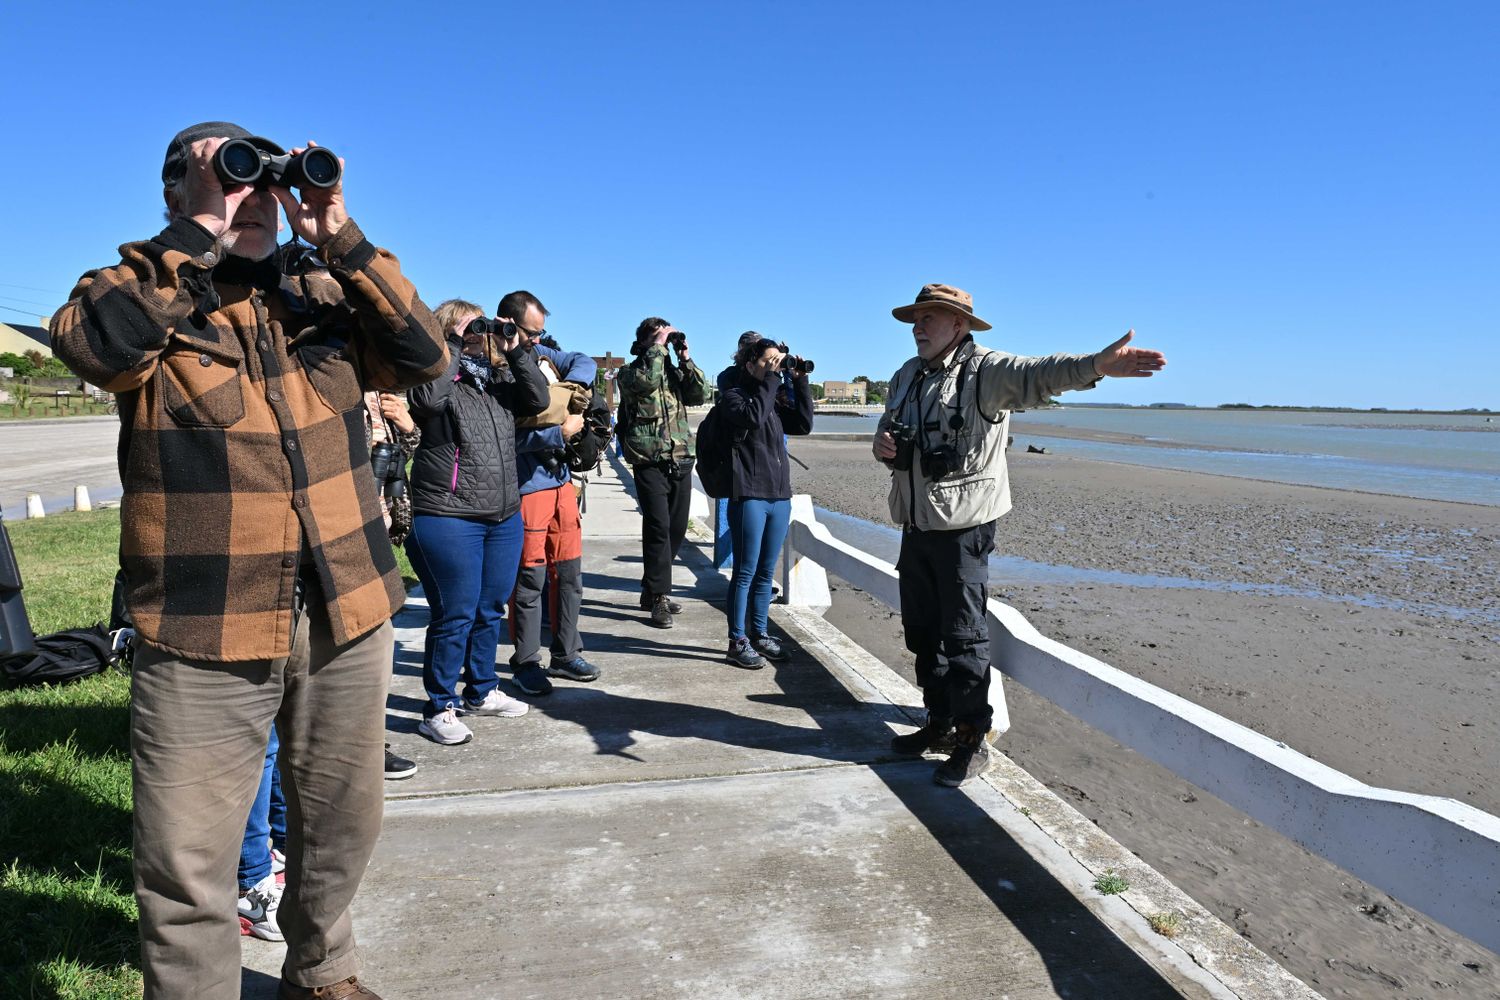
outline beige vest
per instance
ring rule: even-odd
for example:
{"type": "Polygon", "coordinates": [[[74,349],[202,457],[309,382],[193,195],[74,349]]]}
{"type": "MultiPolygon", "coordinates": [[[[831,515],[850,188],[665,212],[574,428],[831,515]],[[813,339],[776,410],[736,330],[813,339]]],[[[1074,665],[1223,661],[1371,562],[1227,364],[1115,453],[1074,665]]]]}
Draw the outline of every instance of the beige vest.
{"type": "Polygon", "coordinates": [[[917,443],[910,470],[892,472],[889,506],[892,521],[924,530],[959,530],[983,524],[1003,516],[1011,507],[1005,446],[1009,433],[1010,410],[1036,407],[1064,390],[1091,388],[1100,379],[1094,372],[1092,355],[1059,354],[1045,357],[1025,357],[992,350],[967,342],[959,347],[939,371],[926,371],[919,357],[911,359],[893,376],[879,430],[889,430],[893,420],[917,428],[917,443]],[[932,482],[923,472],[920,452],[950,445],[955,453],[950,473],[932,482]]]}

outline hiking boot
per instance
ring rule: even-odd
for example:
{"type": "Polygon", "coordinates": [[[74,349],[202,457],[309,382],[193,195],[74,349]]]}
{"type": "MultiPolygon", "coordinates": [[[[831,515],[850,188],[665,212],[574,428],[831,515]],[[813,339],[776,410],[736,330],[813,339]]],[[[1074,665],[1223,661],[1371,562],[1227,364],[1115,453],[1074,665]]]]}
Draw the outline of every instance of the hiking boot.
{"type": "Polygon", "coordinates": [[[728,662],[744,669],[758,670],[764,667],[766,661],[751,645],[748,639],[743,637],[731,639],[728,646],[727,657],[728,662]]]}
{"type": "Polygon", "coordinates": [[[284,938],[277,922],[277,910],[282,899],[283,887],[277,880],[276,875],[272,874],[239,895],[237,909],[242,936],[253,936],[267,941],[282,942],[284,938]]]}
{"type": "MultiPolygon", "coordinates": [[[[640,598],[640,606],[642,610],[651,610],[655,599],[647,592],[643,591],[640,598]]],[[[682,611],[682,605],[667,598],[667,609],[671,615],[679,615],[682,611]]]]}
{"type": "Polygon", "coordinates": [[[385,780],[402,780],[412,776],[418,771],[418,765],[414,762],[392,752],[389,744],[385,744],[385,753],[384,776],[385,780]]]}
{"type": "Polygon", "coordinates": [[[553,659],[549,664],[546,672],[553,677],[558,677],[579,682],[590,682],[597,679],[600,675],[600,670],[580,655],[568,660],[553,659]]]}
{"type": "Polygon", "coordinates": [[[554,688],[539,662],[529,662],[514,668],[513,673],[513,681],[520,690],[526,694],[538,697],[549,695],[554,688]]]}
{"type": "Polygon", "coordinates": [[[357,977],[352,976],[347,979],[333,984],[317,987],[302,987],[282,980],[278,989],[277,1000],[382,1000],[377,994],[359,983],[357,977]]]}
{"type": "Polygon", "coordinates": [[[658,595],[653,600],[650,613],[650,623],[654,626],[660,628],[672,628],[674,624],[671,610],[671,603],[665,595],[658,595]]]}
{"type": "Polygon", "coordinates": [[[751,644],[754,649],[767,660],[775,662],[784,662],[790,658],[778,641],[768,635],[763,635],[751,638],[751,644]]]}
{"type": "Polygon", "coordinates": [[[954,726],[951,719],[933,716],[929,713],[928,721],[923,727],[913,732],[893,737],[891,743],[892,750],[903,755],[919,756],[929,751],[940,753],[950,753],[955,749],[954,726]]]}
{"type": "Polygon", "coordinates": [[[958,723],[955,734],[956,746],[949,759],[934,771],[934,782],[949,787],[958,787],[985,773],[992,765],[992,751],[985,738],[986,732],[969,723],[958,723]]]}
{"type": "Polygon", "coordinates": [[[465,744],[473,739],[473,733],[465,724],[457,719],[455,709],[450,706],[442,712],[432,717],[423,719],[417,728],[420,734],[438,744],[450,746],[465,744]]]}
{"type": "Polygon", "coordinates": [[[461,712],[468,715],[512,718],[525,715],[529,708],[527,704],[507,695],[495,688],[488,693],[482,701],[472,702],[465,699],[461,712]]]}

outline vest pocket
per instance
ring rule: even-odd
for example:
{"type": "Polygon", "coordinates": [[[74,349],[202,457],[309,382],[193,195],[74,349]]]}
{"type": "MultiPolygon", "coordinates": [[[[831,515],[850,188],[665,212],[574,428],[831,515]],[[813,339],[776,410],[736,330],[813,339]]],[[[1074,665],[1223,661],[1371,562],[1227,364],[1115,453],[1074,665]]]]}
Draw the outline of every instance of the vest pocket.
{"type": "Polygon", "coordinates": [[[243,391],[244,371],[243,357],[219,344],[187,343],[176,339],[160,361],[164,389],[163,393],[164,405],[175,422],[183,426],[210,427],[228,427],[242,420],[245,414],[243,391]]]}

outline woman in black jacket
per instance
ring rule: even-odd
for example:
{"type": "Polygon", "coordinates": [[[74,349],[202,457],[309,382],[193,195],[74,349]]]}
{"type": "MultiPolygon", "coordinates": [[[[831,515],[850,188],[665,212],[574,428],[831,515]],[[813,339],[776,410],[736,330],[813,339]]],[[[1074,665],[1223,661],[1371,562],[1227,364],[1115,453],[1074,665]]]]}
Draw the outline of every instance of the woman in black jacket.
{"type": "Polygon", "coordinates": [[[763,667],[765,659],[785,660],[783,649],[767,632],[772,578],[789,523],[791,488],[790,469],[784,434],[805,435],[812,430],[813,403],[806,373],[794,373],[784,385],[782,370],[786,356],[775,342],[746,333],[741,338],[732,375],[718,405],[733,442],[728,516],[734,553],[734,572],[730,592],[728,661],[751,670],[763,667]],[[750,633],[747,637],[747,611],[750,633]]]}
{"type": "Polygon", "coordinates": [[[514,418],[542,412],[549,402],[547,384],[523,340],[471,333],[469,323],[485,315],[478,305],[453,299],[435,309],[435,317],[448,335],[451,363],[445,376],[409,392],[411,411],[422,433],[409,478],[414,522],[405,547],[429,602],[431,616],[426,638],[423,671],[427,700],[418,732],[444,746],[467,743],[473,735],[457,714],[519,717],[528,707],[499,691],[495,665],[504,608],[514,587],[523,541],[516,463],[514,418]],[[457,691],[460,679],[466,683],[462,698],[457,691]]]}

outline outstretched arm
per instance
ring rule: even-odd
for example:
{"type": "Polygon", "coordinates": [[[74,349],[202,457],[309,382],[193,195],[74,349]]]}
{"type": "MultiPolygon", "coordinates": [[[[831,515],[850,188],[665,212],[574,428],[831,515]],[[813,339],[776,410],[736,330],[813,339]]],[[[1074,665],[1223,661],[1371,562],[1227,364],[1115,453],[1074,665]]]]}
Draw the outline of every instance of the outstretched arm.
{"type": "Polygon", "coordinates": [[[1166,366],[1166,359],[1163,352],[1127,346],[1133,338],[1133,328],[1119,339],[1094,356],[1094,368],[1099,375],[1113,377],[1149,377],[1166,366]]]}

